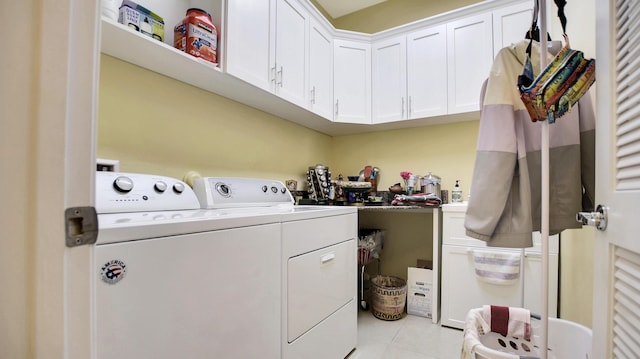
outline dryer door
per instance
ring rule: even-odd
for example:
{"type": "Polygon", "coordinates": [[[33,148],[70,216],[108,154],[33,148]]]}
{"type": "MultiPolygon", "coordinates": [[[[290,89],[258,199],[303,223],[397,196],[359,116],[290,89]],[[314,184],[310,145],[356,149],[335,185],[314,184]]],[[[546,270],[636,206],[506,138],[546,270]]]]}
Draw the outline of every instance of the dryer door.
{"type": "Polygon", "coordinates": [[[287,298],[288,342],[290,343],[345,305],[354,299],[354,278],[356,278],[356,249],[355,238],[341,243],[291,258],[288,262],[288,289],[287,298]]]}

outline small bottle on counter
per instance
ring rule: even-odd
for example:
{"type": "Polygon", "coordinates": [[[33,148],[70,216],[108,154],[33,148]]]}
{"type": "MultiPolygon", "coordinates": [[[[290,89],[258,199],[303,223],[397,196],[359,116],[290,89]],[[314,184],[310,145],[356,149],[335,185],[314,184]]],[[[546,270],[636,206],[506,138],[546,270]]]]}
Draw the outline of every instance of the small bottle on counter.
{"type": "Polygon", "coordinates": [[[459,185],[459,180],[456,180],[455,186],[454,187],[452,191],[451,200],[452,198],[452,203],[459,203],[463,202],[462,197],[462,191],[459,185]]]}

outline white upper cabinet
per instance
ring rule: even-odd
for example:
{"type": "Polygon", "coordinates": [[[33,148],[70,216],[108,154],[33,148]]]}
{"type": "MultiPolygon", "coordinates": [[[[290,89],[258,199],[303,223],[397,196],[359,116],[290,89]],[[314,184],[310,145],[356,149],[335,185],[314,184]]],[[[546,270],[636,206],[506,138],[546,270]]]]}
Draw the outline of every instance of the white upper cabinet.
{"type": "Polygon", "coordinates": [[[363,124],[371,124],[371,43],[334,39],[334,122],[341,122],[363,124]]]}
{"type": "Polygon", "coordinates": [[[446,41],[446,25],[440,25],[416,31],[407,35],[379,41],[374,44],[372,50],[372,77],[373,85],[372,94],[373,116],[373,124],[422,118],[447,114],[447,64],[446,41]]]}
{"type": "Polygon", "coordinates": [[[276,0],[276,55],[274,64],[276,76],[276,93],[283,98],[302,107],[306,107],[306,87],[305,83],[307,60],[307,44],[309,16],[296,0],[276,0]]]}
{"type": "Polygon", "coordinates": [[[308,15],[300,5],[294,0],[235,0],[227,2],[227,12],[226,35],[227,42],[226,69],[228,73],[263,89],[272,92],[285,99],[300,106],[305,106],[306,90],[305,82],[307,45],[308,15]]]}
{"type": "Polygon", "coordinates": [[[226,72],[266,91],[274,91],[275,68],[271,65],[275,54],[271,53],[275,50],[275,37],[269,35],[275,31],[275,2],[271,0],[238,0],[227,2],[226,41],[226,53],[225,58],[226,72]]]}
{"type": "Polygon", "coordinates": [[[407,63],[406,40],[405,36],[398,37],[384,40],[374,43],[372,47],[372,103],[373,107],[372,112],[373,116],[372,120],[373,124],[402,120],[407,119],[407,63]]]}
{"type": "Polygon", "coordinates": [[[530,1],[510,6],[504,8],[498,9],[493,12],[493,41],[494,57],[503,48],[512,44],[517,43],[524,39],[527,31],[529,30],[532,19],[533,11],[533,3],[530,1]]]}
{"type": "Polygon", "coordinates": [[[448,113],[453,114],[480,110],[479,99],[482,84],[489,74],[493,59],[492,13],[488,12],[447,23],[448,84],[448,113]]]}
{"type": "Polygon", "coordinates": [[[408,119],[415,119],[447,114],[447,74],[446,25],[443,24],[413,32],[407,35],[407,69],[408,75],[407,79],[408,95],[408,119]]]}
{"type": "Polygon", "coordinates": [[[327,29],[312,18],[309,31],[309,69],[308,74],[309,78],[308,83],[308,108],[315,113],[329,120],[333,120],[333,37],[327,29]]]}
{"type": "Polygon", "coordinates": [[[532,3],[528,0],[507,0],[483,1],[474,5],[370,35],[334,29],[307,0],[139,0],[140,4],[163,16],[165,23],[164,43],[149,38],[109,19],[102,18],[101,49],[103,53],[308,127],[329,134],[354,133],[358,126],[333,126],[330,121],[357,124],[388,124],[379,128],[394,128],[393,122],[412,120],[412,125],[426,125],[475,118],[473,112],[479,110],[479,94],[482,82],[488,75],[494,55],[503,47],[523,39],[531,21],[532,3]],[[190,56],[172,47],[173,29],[190,7],[202,8],[211,14],[219,34],[218,49],[219,66],[190,56]]]}

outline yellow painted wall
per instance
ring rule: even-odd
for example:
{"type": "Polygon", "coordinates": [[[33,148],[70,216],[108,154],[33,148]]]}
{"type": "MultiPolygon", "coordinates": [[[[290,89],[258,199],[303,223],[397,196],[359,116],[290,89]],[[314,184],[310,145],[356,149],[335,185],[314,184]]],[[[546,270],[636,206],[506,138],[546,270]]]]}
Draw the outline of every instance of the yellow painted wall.
{"type": "Polygon", "coordinates": [[[400,171],[408,171],[420,175],[426,175],[429,171],[442,178],[442,188],[451,191],[456,179],[460,179],[464,197],[466,200],[471,182],[477,139],[479,121],[469,121],[442,125],[437,125],[345,136],[338,136],[333,138],[332,155],[334,165],[332,169],[333,174],[356,175],[366,165],[378,166],[381,170],[378,190],[386,190],[389,186],[402,181],[400,171]]]}
{"type": "Polygon", "coordinates": [[[476,0],[459,0],[437,1],[413,0],[388,0],[386,1],[362,10],[334,19],[333,23],[336,28],[368,33],[373,33],[398,26],[432,16],[477,3],[482,1],[476,0]]]}
{"type": "Polygon", "coordinates": [[[161,174],[181,179],[187,171],[196,171],[205,176],[233,176],[266,178],[278,180],[295,179],[300,183],[306,180],[305,173],[307,166],[319,163],[330,163],[331,137],[233,101],[102,54],[100,76],[98,130],[98,157],[121,160],[121,171],[161,174]]]}

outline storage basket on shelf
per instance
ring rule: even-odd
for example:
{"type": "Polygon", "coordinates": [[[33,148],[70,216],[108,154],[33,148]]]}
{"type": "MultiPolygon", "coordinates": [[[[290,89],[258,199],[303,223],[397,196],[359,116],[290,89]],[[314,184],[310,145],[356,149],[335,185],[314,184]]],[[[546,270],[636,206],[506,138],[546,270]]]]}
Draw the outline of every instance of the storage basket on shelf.
{"type": "Polygon", "coordinates": [[[378,275],[371,280],[372,286],[372,301],[371,310],[373,315],[379,319],[391,321],[401,319],[403,315],[406,301],[407,285],[405,280],[401,278],[390,276],[386,276],[378,275]]]}
{"type": "MultiPolygon", "coordinates": [[[[541,322],[537,320],[531,320],[531,340],[527,341],[522,338],[511,337],[492,332],[484,333],[481,325],[483,307],[469,310],[465,324],[463,348],[463,359],[516,359],[528,358],[533,359],[541,357],[539,353],[542,333],[541,322]]],[[[592,333],[590,329],[576,323],[565,320],[549,317],[548,322],[548,346],[547,359],[592,359],[591,351],[592,341],[592,333]]]]}

